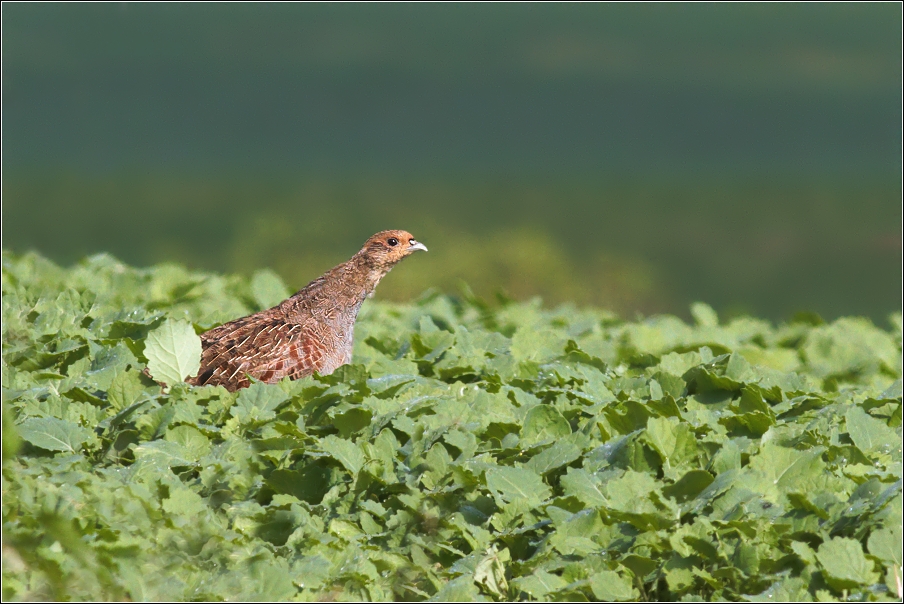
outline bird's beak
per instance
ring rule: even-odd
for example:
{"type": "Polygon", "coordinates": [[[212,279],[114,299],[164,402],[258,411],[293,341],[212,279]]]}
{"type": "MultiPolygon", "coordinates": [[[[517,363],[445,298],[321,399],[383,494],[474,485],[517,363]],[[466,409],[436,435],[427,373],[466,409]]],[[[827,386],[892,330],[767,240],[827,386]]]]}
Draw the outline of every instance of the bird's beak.
{"type": "Polygon", "coordinates": [[[419,250],[425,251],[425,252],[429,250],[426,246],[419,242],[411,240],[413,241],[410,245],[409,250],[411,252],[419,250]]]}

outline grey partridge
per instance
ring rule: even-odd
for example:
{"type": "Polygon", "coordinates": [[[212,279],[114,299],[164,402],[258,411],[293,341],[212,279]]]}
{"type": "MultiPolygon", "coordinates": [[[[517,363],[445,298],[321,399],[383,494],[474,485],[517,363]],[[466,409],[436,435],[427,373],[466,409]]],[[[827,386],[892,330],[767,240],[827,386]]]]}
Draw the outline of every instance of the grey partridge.
{"type": "Polygon", "coordinates": [[[390,230],[380,232],[369,238],[360,251],[348,261],[333,268],[278,305],[209,330],[201,335],[203,349],[200,369],[197,375],[185,380],[192,385],[221,385],[232,391],[250,386],[250,378],[271,384],[285,377],[296,379],[315,373],[328,374],[351,360],[354,324],[363,301],[395,264],[415,251],[428,249],[405,231],[390,230]]]}

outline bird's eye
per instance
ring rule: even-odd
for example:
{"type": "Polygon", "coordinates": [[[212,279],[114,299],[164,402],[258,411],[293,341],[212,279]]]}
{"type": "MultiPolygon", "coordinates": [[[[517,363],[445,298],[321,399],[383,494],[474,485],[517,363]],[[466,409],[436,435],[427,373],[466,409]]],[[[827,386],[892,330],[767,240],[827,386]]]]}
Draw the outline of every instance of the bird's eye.
{"type": "Polygon", "coordinates": [[[398,239],[394,238],[390,238],[386,241],[389,245],[394,247],[394,246],[398,245],[399,242],[398,239]]]}

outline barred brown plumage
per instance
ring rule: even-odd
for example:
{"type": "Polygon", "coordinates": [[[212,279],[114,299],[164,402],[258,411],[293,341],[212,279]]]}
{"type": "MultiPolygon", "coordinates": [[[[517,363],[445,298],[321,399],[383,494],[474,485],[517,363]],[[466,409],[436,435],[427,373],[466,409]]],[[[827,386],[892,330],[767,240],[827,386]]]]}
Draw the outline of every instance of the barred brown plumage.
{"type": "Polygon", "coordinates": [[[201,335],[203,349],[200,369],[197,375],[185,381],[194,385],[222,385],[232,392],[250,385],[250,378],[271,383],[286,377],[297,379],[315,373],[326,374],[351,361],[354,324],[363,301],[396,263],[413,252],[428,249],[405,231],[392,230],[377,233],[348,261],[335,267],[278,305],[209,330],[201,335]]]}

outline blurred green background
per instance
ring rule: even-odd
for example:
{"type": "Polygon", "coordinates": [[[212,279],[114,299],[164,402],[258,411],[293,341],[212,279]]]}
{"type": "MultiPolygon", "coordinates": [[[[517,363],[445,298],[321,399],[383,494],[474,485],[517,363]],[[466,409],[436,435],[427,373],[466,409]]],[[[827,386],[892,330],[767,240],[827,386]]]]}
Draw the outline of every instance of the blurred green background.
{"type": "Polygon", "coordinates": [[[64,264],[103,250],[139,266],[172,259],[194,268],[246,272],[271,266],[295,289],[351,255],[371,233],[390,227],[409,230],[432,250],[406,261],[378,288],[378,297],[406,300],[431,287],[452,291],[465,279],[477,293],[601,305],[623,314],[669,312],[685,315],[689,302],[703,299],[725,314],[748,312],[780,320],[804,309],[830,317],[864,314],[883,324],[888,313],[901,308],[901,6],[897,4],[255,4],[2,4],[3,95],[3,248],[21,252],[33,248],[64,264]]]}

